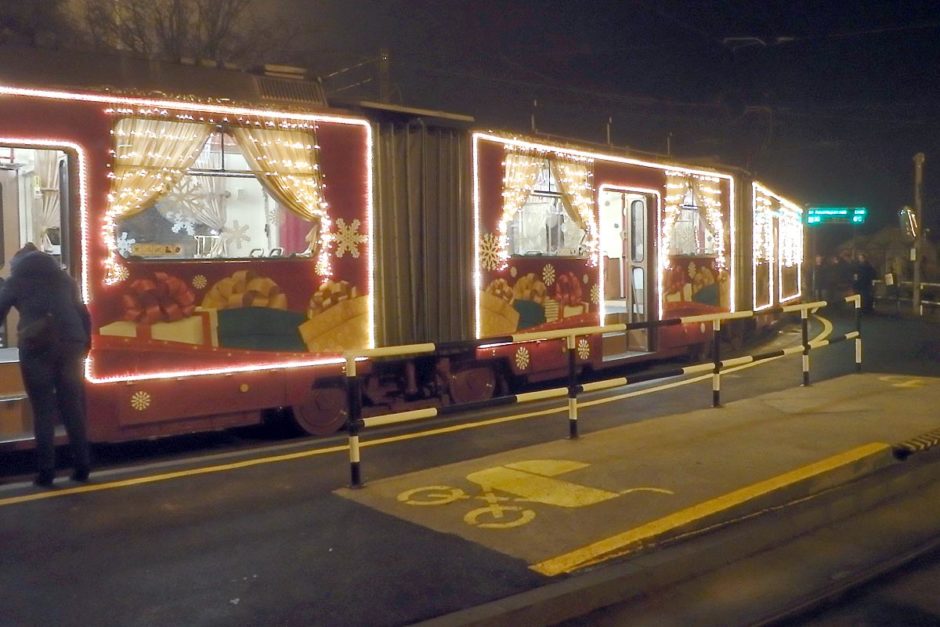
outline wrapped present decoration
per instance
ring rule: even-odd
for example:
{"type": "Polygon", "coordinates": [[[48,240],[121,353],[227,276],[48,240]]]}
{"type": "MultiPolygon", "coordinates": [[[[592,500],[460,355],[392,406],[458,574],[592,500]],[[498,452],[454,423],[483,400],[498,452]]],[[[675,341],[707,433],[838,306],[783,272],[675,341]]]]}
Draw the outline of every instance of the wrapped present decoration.
{"type": "Polygon", "coordinates": [[[180,320],[191,315],[196,307],[195,296],[187,283],[177,277],[161,272],[156,272],[153,279],[138,279],[132,282],[122,296],[123,320],[131,322],[149,324],[160,322],[171,322],[180,320]]]}
{"type": "Polygon", "coordinates": [[[494,279],[480,295],[481,319],[481,331],[484,336],[490,336],[505,335],[513,333],[518,329],[520,316],[519,312],[512,305],[513,297],[513,290],[504,279],[494,279]]]}
{"type": "Polygon", "coordinates": [[[307,310],[308,319],[299,326],[299,331],[308,350],[312,352],[333,352],[368,346],[369,341],[368,316],[368,296],[358,296],[356,287],[345,281],[327,281],[311,296],[307,310]]]}
{"type": "Polygon", "coordinates": [[[589,312],[589,304],[583,301],[583,290],[582,285],[575,274],[571,272],[567,272],[560,275],[556,281],[554,298],[558,303],[560,310],[561,317],[566,318],[581,315],[589,312]]]}
{"type": "Polygon", "coordinates": [[[236,272],[230,277],[223,278],[214,284],[206,294],[202,302],[202,307],[216,309],[228,309],[246,307],[260,307],[287,310],[287,297],[272,279],[258,276],[254,272],[241,270],[236,272]]]}
{"type": "Polygon", "coordinates": [[[217,346],[217,321],[214,310],[205,310],[197,309],[192,316],[169,322],[139,323],[123,320],[114,322],[100,327],[98,333],[103,336],[111,336],[133,338],[141,340],[155,340],[205,346],[217,346]]]}

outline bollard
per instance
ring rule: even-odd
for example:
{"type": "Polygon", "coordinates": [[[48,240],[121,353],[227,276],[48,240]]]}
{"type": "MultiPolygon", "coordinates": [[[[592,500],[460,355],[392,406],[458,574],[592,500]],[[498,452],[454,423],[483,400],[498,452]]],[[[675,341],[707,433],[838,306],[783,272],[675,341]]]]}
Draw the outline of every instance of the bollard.
{"type": "Polygon", "coordinates": [[[577,390],[578,384],[577,380],[576,345],[576,336],[570,334],[566,339],[567,345],[569,373],[568,374],[568,404],[569,426],[569,439],[576,439],[579,437],[578,430],[578,423],[577,390]]]}
{"type": "Polygon", "coordinates": [[[350,471],[350,485],[353,489],[362,487],[360,464],[359,433],[361,422],[362,405],[361,392],[361,382],[357,374],[355,357],[347,357],[346,362],[347,401],[348,411],[346,428],[348,432],[350,471]]]}
{"type": "Polygon", "coordinates": [[[862,351],[861,328],[861,318],[860,297],[856,297],[854,302],[855,306],[855,328],[858,335],[855,340],[855,352],[856,372],[861,372],[862,368],[862,351]]]}
{"type": "Polygon", "coordinates": [[[720,345],[720,331],[721,325],[720,320],[713,320],[713,358],[714,366],[712,379],[713,387],[713,399],[712,408],[720,407],[720,368],[721,364],[720,345]]]}
{"type": "Polygon", "coordinates": [[[801,335],[803,347],[802,358],[802,386],[810,386],[809,372],[810,364],[809,356],[810,348],[808,336],[808,310],[804,308],[800,310],[801,314],[801,335]]]}

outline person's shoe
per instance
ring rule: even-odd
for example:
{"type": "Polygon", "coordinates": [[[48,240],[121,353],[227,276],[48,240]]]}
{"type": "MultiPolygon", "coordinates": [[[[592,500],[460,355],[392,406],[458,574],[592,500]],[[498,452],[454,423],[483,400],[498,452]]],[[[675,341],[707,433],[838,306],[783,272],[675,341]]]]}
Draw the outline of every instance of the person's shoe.
{"type": "Polygon", "coordinates": [[[74,470],[70,477],[73,481],[78,482],[87,482],[89,479],[89,468],[81,468],[74,470]]]}
{"type": "Polygon", "coordinates": [[[33,482],[36,486],[45,488],[52,487],[55,477],[54,472],[48,471],[40,471],[36,477],[33,482]]]}

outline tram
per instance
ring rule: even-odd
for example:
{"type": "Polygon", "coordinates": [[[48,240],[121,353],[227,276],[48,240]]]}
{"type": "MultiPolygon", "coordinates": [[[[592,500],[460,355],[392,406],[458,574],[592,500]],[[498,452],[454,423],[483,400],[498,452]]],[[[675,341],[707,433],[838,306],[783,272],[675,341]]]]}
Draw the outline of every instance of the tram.
{"type": "MultiPolygon", "coordinates": [[[[92,347],[85,370],[90,439],[101,443],[257,424],[273,412],[288,413],[301,428],[316,435],[334,432],[345,422],[344,350],[430,341],[450,342],[604,323],[650,321],[702,313],[765,309],[801,298],[802,208],[744,173],[627,154],[614,148],[475,128],[469,117],[371,102],[330,108],[318,86],[276,66],[264,74],[120,58],[115,62],[38,50],[6,51],[19,61],[0,70],[0,189],[3,211],[0,259],[6,261],[28,240],[52,255],[77,279],[93,320],[92,347]]],[[[567,359],[556,340],[453,349],[409,361],[363,363],[366,412],[480,400],[565,373],[567,359]]],[[[678,325],[582,338],[577,349],[580,369],[599,370],[691,352],[705,345],[709,331],[697,325],[678,325]]],[[[31,419],[17,368],[15,313],[6,320],[0,353],[0,446],[31,446],[31,419]]]]}

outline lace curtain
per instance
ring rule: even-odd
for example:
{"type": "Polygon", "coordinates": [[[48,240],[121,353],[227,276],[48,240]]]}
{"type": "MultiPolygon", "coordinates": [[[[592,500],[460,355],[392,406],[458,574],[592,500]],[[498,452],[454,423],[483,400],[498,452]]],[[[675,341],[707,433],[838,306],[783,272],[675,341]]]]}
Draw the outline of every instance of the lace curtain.
{"type": "Polygon", "coordinates": [[[593,226],[593,188],[591,184],[592,174],[588,165],[583,163],[575,163],[558,160],[552,162],[552,166],[559,189],[562,196],[562,202],[568,216],[583,230],[588,231],[589,235],[593,237],[591,226],[593,226]]]}
{"type": "Polygon", "coordinates": [[[123,118],[114,126],[115,156],[111,191],[109,195],[110,213],[114,219],[133,216],[147,208],[158,196],[173,189],[195,161],[212,130],[212,126],[207,124],[138,118],[123,118]]]}
{"type": "Polygon", "coordinates": [[[308,221],[318,222],[327,216],[327,204],[322,194],[315,141],[311,132],[300,130],[276,130],[259,128],[233,127],[232,133],[250,166],[270,194],[285,208],[308,221]]]}
{"type": "Polygon", "coordinates": [[[36,150],[35,174],[41,196],[39,203],[34,203],[32,213],[33,241],[38,243],[41,250],[51,250],[51,242],[47,233],[49,229],[60,227],[59,153],[52,150],[36,150]]]}
{"type": "Polygon", "coordinates": [[[546,159],[522,154],[508,154],[504,162],[503,197],[503,212],[500,225],[508,225],[513,219],[516,213],[525,205],[537,182],[546,159]]]}

